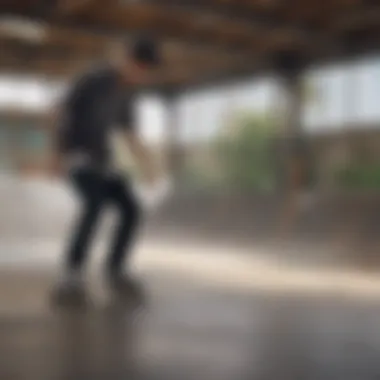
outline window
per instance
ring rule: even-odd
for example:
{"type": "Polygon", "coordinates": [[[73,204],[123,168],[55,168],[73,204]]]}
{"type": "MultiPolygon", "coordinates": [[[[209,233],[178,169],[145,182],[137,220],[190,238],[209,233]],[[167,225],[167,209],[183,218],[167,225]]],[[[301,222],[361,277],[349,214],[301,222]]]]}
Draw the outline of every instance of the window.
{"type": "Polygon", "coordinates": [[[373,58],[358,62],[354,67],[355,73],[355,78],[356,86],[355,90],[356,96],[356,112],[354,116],[356,120],[361,122],[363,126],[369,123],[371,124],[380,121],[380,108],[379,104],[380,98],[380,58],[373,58]]]}
{"type": "Polygon", "coordinates": [[[193,141],[206,141],[211,139],[216,136],[221,129],[226,127],[230,116],[238,112],[267,112],[273,103],[276,88],[273,80],[264,79],[259,81],[255,80],[237,84],[232,86],[216,87],[205,90],[190,93],[182,96],[179,103],[180,113],[181,140],[188,142],[193,141]]]}
{"type": "Polygon", "coordinates": [[[380,97],[380,58],[376,57],[363,59],[346,64],[312,71],[306,75],[307,91],[305,100],[305,113],[304,118],[305,126],[307,130],[316,132],[321,131],[346,130],[350,128],[364,128],[380,124],[380,107],[377,105],[380,97]]]}
{"type": "Polygon", "coordinates": [[[304,119],[305,128],[310,131],[333,130],[340,128],[345,119],[345,106],[344,102],[345,84],[348,75],[348,68],[342,67],[331,67],[326,69],[316,70],[307,74],[305,78],[304,103],[305,108],[304,119]]]}

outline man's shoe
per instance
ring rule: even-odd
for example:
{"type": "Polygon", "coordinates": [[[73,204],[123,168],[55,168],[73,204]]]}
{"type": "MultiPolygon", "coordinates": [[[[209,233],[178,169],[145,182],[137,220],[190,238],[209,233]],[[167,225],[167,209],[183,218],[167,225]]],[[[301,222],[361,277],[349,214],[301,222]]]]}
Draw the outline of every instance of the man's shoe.
{"type": "Polygon", "coordinates": [[[76,273],[68,273],[58,284],[52,293],[52,301],[54,305],[63,306],[82,306],[87,304],[88,300],[84,285],[83,279],[76,273]]]}

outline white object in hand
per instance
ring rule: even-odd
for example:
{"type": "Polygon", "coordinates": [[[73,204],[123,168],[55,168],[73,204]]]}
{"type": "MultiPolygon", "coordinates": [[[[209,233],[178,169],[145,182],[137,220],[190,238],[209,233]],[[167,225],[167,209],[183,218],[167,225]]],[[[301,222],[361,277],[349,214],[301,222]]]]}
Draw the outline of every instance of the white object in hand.
{"type": "Polygon", "coordinates": [[[135,189],[136,194],[144,209],[153,210],[160,206],[168,197],[171,193],[172,187],[171,181],[167,178],[160,179],[154,186],[148,186],[140,184],[136,184],[135,189]]]}

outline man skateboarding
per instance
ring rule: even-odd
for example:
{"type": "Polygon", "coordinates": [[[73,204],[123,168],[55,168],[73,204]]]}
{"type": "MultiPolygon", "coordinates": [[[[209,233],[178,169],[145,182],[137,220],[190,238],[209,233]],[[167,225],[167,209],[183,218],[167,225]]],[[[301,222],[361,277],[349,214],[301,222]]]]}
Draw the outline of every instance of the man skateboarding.
{"type": "Polygon", "coordinates": [[[108,254],[105,267],[105,277],[111,289],[119,294],[132,295],[136,292],[136,287],[130,276],[130,266],[125,261],[130,258],[131,249],[139,222],[140,212],[128,179],[114,167],[109,143],[112,132],[116,129],[123,131],[127,145],[139,165],[147,184],[153,185],[158,177],[154,161],[138,135],[132,109],[134,87],[148,81],[152,69],[159,63],[159,55],[157,47],[151,40],[140,40],[131,45],[122,44],[108,62],[86,72],[74,83],[58,110],[55,120],[56,125],[54,166],[66,176],[79,198],[82,208],[66,247],[64,275],[55,292],[55,296],[59,299],[82,297],[85,293],[84,289],[83,272],[88,255],[89,248],[98,220],[105,206],[112,205],[117,210],[119,219],[108,254]]]}

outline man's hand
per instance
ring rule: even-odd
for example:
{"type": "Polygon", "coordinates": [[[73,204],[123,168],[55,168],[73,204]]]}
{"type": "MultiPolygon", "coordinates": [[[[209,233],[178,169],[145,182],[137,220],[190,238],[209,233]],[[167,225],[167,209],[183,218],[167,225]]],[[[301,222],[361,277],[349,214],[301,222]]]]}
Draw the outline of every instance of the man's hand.
{"type": "Polygon", "coordinates": [[[161,178],[160,180],[155,182],[154,185],[148,188],[140,184],[140,187],[137,183],[135,190],[136,194],[142,205],[146,210],[151,211],[155,210],[162,205],[172,192],[172,185],[169,179],[165,178],[161,178]]]}
{"type": "Polygon", "coordinates": [[[158,170],[158,166],[147,148],[143,144],[139,137],[134,133],[127,133],[127,142],[131,152],[137,163],[141,169],[143,176],[143,181],[146,185],[150,187],[154,187],[159,181],[161,177],[158,170]]]}

